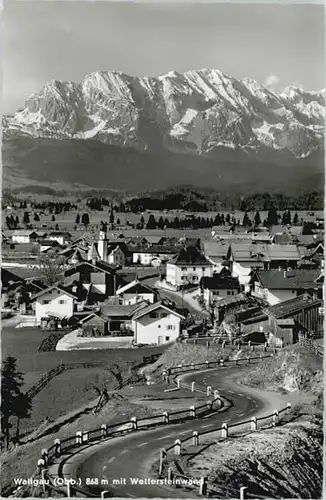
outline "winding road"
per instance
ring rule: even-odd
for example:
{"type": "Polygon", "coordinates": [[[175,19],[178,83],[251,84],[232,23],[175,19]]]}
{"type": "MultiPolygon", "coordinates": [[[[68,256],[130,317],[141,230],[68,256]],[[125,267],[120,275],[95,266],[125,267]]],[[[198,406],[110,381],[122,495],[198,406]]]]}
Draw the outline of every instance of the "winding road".
{"type": "Polygon", "coordinates": [[[152,464],[158,460],[160,449],[169,447],[177,439],[183,439],[191,435],[193,431],[206,431],[220,426],[224,421],[230,425],[243,421],[262,412],[268,404],[269,399],[252,395],[252,390],[236,384],[234,378],[241,378],[241,373],[247,369],[241,366],[236,368],[227,367],[187,374],[183,375],[183,380],[194,381],[201,386],[209,385],[218,390],[223,396],[232,401],[233,405],[225,411],[202,419],[198,419],[183,423],[165,426],[152,430],[146,430],[112,439],[101,443],[89,446],[73,455],[66,458],[61,464],[64,477],[80,478],[82,486],[94,495],[100,496],[101,491],[108,490],[114,497],[145,497],[149,498],[160,497],[169,497],[182,498],[197,497],[196,493],[178,488],[155,484],[133,484],[133,478],[149,481],[152,464]],[[89,479],[93,480],[93,484],[89,484],[89,479]]]}

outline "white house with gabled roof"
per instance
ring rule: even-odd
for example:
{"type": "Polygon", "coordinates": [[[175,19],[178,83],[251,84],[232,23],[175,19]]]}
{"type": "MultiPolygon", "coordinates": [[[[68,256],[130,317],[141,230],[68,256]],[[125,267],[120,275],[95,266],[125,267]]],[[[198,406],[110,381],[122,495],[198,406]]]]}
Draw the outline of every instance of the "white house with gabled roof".
{"type": "Polygon", "coordinates": [[[76,294],[60,285],[53,285],[35,294],[32,299],[35,303],[35,310],[36,324],[41,325],[41,319],[47,317],[54,316],[61,319],[64,318],[70,318],[75,312],[78,299],[76,294]]]}
{"type": "Polygon", "coordinates": [[[15,243],[32,243],[36,242],[39,238],[39,234],[35,231],[31,230],[16,230],[12,235],[12,242],[15,243]]]}
{"type": "Polygon", "coordinates": [[[137,279],[117,289],[116,295],[120,297],[120,302],[125,305],[129,305],[137,303],[145,300],[150,303],[154,303],[157,297],[157,293],[150,287],[142,283],[137,279]]]}
{"type": "Polygon", "coordinates": [[[132,320],[132,329],[134,332],[134,344],[162,344],[174,341],[179,337],[181,322],[185,317],[162,302],[160,301],[143,308],[134,314],[132,320]]]}

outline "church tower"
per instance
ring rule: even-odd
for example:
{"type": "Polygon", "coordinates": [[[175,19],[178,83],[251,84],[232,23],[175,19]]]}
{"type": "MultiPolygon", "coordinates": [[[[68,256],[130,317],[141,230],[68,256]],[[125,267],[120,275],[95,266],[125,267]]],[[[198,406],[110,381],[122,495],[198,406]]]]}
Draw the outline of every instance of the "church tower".
{"type": "Polygon", "coordinates": [[[106,228],[102,228],[99,233],[98,247],[97,245],[99,255],[101,260],[106,262],[107,261],[108,247],[108,242],[107,237],[106,228]]]}

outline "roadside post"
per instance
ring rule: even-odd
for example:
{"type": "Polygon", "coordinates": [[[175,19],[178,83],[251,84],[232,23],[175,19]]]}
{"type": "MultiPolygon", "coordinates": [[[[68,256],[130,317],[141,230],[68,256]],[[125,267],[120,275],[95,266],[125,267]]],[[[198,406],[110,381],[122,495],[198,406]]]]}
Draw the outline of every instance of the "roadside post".
{"type": "Polygon", "coordinates": [[[81,431],[77,431],[76,434],[76,443],[77,445],[81,445],[82,443],[82,433],[81,431]]]}
{"type": "Polygon", "coordinates": [[[199,444],[199,438],[198,431],[193,431],[193,444],[194,446],[198,446],[199,444]]]}
{"type": "Polygon", "coordinates": [[[38,473],[40,476],[42,472],[42,469],[44,469],[45,465],[44,459],[39,459],[37,463],[38,473]]]}
{"type": "Polygon", "coordinates": [[[164,412],[163,415],[164,423],[167,424],[169,423],[169,414],[168,412],[164,412]]]}
{"type": "Polygon", "coordinates": [[[137,422],[137,418],[135,417],[131,417],[132,428],[133,430],[137,430],[138,427],[137,422]]]}
{"type": "Polygon", "coordinates": [[[201,477],[199,489],[199,495],[204,496],[207,494],[207,478],[208,477],[205,476],[201,477]]]}
{"type": "Polygon", "coordinates": [[[240,500],[244,500],[245,498],[245,490],[248,488],[243,486],[241,487],[240,488],[240,500]]]}
{"type": "Polygon", "coordinates": [[[174,454],[176,455],[180,455],[181,453],[181,442],[178,438],[175,442],[174,449],[174,454]]]}
{"type": "Polygon", "coordinates": [[[257,419],[256,417],[252,417],[251,420],[251,431],[257,431],[257,419]]]}
{"type": "Polygon", "coordinates": [[[61,443],[60,439],[55,439],[54,443],[55,447],[55,453],[56,457],[60,457],[61,453],[61,443]]]}
{"type": "Polygon", "coordinates": [[[227,423],[223,423],[222,425],[221,436],[223,438],[227,438],[228,436],[228,425],[227,423]]]}
{"type": "Polygon", "coordinates": [[[279,414],[278,410],[275,410],[273,414],[273,426],[276,426],[277,422],[278,424],[279,418],[279,414]]]}

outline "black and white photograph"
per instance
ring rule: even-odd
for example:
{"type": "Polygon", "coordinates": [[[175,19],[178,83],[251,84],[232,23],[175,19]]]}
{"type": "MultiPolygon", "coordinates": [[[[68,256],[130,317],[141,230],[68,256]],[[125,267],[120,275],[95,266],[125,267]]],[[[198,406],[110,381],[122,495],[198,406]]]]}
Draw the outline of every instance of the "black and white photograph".
{"type": "Polygon", "coordinates": [[[321,1],[220,2],[215,0],[3,0],[1,35],[2,86],[1,199],[1,386],[0,493],[2,498],[116,498],[318,499],[323,498],[324,284],[325,42],[325,7],[321,1]]]}

